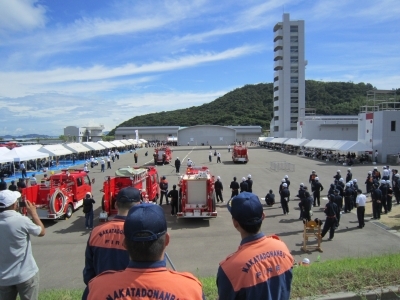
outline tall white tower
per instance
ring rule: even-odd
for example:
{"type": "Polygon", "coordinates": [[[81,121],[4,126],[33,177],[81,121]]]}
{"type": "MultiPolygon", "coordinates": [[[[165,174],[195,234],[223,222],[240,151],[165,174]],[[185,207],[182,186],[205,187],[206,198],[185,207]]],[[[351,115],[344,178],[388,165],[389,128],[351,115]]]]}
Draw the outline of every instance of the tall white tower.
{"type": "Polygon", "coordinates": [[[291,21],[288,13],[284,13],[283,16],[283,21],[276,24],[273,29],[274,33],[274,81],[273,110],[274,116],[271,122],[270,128],[271,136],[278,137],[297,138],[297,122],[305,117],[305,65],[306,67],[305,54],[304,20],[291,21]]]}

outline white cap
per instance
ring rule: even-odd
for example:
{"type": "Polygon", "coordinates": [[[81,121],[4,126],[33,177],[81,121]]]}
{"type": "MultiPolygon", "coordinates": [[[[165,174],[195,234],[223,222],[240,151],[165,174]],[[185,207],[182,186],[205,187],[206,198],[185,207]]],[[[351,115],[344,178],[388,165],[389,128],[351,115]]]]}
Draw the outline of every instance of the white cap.
{"type": "Polygon", "coordinates": [[[338,170],[337,169],[337,173],[340,173],[342,171],[338,170]]]}
{"type": "Polygon", "coordinates": [[[221,179],[220,176],[217,176],[217,179],[220,180],[221,179]]]}
{"type": "Polygon", "coordinates": [[[315,170],[312,170],[312,173],[315,173],[315,170]]]}
{"type": "Polygon", "coordinates": [[[368,175],[369,173],[371,176],[372,172],[373,171],[368,171],[368,175]]]}
{"type": "Polygon", "coordinates": [[[316,177],[315,180],[318,181],[319,181],[319,177],[316,177]]]}
{"type": "Polygon", "coordinates": [[[351,171],[351,168],[348,168],[348,171],[351,171]]]}
{"type": "Polygon", "coordinates": [[[357,183],[357,179],[353,179],[353,182],[356,183],[357,183]]]}
{"type": "Polygon", "coordinates": [[[310,264],[310,260],[308,258],[304,258],[302,261],[302,264],[310,264]]]}
{"type": "Polygon", "coordinates": [[[282,184],[283,187],[287,187],[287,184],[285,183],[282,184]]]}
{"type": "Polygon", "coordinates": [[[244,177],[242,177],[242,181],[246,181],[246,178],[244,177]]]}
{"type": "Polygon", "coordinates": [[[283,182],[286,182],[286,180],[284,179],[280,180],[283,182]]]}
{"type": "Polygon", "coordinates": [[[374,167],[374,170],[377,170],[377,167],[374,167]]]}
{"type": "Polygon", "coordinates": [[[351,185],[350,182],[346,183],[347,188],[348,187],[352,186],[351,185]]]}
{"type": "Polygon", "coordinates": [[[340,178],[339,181],[342,182],[345,180],[342,178],[340,178]]]}
{"type": "Polygon", "coordinates": [[[251,178],[251,174],[250,175],[249,173],[248,178],[251,178]]]}
{"type": "Polygon", "coordinates": [[[179,159],[179,157],[176,158],[179,159]]]}
{"type": "Polygon", "coordinates": [[[386,169],[386,166],[383,166],[383,169],[386,169]]]}
{"type": "Polygon", "coordinates": [[[288,174],[287,176],[286,174],[284,178],[286,179],[289,178],[288,174]]]}
{"type": "Polygon", "coordinates": [[[21,196],[20,192],[17,191],[3,190],[4,191],[0,191],[0,208],[6,208],[14,204],[21,196]]]}
{"type": "Polygon", "coordinates": [[[300,186],[304,186],[304,183],[301,183],[300,186]]]}

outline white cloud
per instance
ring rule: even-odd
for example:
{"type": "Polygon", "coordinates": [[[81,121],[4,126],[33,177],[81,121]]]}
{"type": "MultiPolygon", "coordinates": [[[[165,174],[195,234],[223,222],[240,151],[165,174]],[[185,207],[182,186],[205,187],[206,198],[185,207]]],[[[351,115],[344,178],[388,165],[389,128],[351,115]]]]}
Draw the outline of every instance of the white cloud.
{"type": "Polygon", "coordinates": [[[10,32],[30,30],[37,28],[44,27],[46,20],[45,15],[46,11],[43,5],[38,4],[39,0],[0,0],[0,33],[10,32]]]}

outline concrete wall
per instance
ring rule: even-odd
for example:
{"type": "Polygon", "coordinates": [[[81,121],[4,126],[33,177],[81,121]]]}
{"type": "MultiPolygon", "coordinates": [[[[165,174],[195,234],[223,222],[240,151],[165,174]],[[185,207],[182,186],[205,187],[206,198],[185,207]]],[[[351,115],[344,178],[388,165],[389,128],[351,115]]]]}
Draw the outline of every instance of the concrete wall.
{"type": "Polygon", "coordinates": [[[171,136],[177,136],[179,128],[179,126],[150,126],[146,127],[120,127],[116,129],[115,135],[115,139],[136,139],[136,134],[135,130],[138,130],[139,139],[143,139],[152,141],[155,140],[165,141],[171,136]]]}
{"type": "Polygon", "coordinates": [[[214,125],[200,125],[186,128],[179,130],[178,135],[178,144],[183,145],[187,145],[188,141],[192,145],[201,145],[202,143],[212,145],[226,145],[234,143],[236,139],[236,132],[234,129],[222,126],[214,125]]]}
{"type": "Polygon", "coordinates": [[[331,121],[320,119],[322,120],[303,120],[301,126],[298,125],[297,138],[315,139],[338,140],[349,140],[358,141],[358,125],[356,120],[352,123],[348,121],[331,121]]]}

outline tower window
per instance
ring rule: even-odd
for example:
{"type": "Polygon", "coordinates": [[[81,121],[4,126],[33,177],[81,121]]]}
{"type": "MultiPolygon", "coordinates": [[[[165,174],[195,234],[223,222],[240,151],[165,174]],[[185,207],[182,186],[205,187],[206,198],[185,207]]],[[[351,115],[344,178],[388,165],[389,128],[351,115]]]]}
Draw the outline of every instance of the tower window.
{"type": "Polygon", "coordinates": [[[290,32],[298,32],[298,26],[290,26],[290,32]]]}
{"type": "Polygon", "coordinates": [[[391,131],[396,131],[396,121],[391,121],[391,131]]]}

